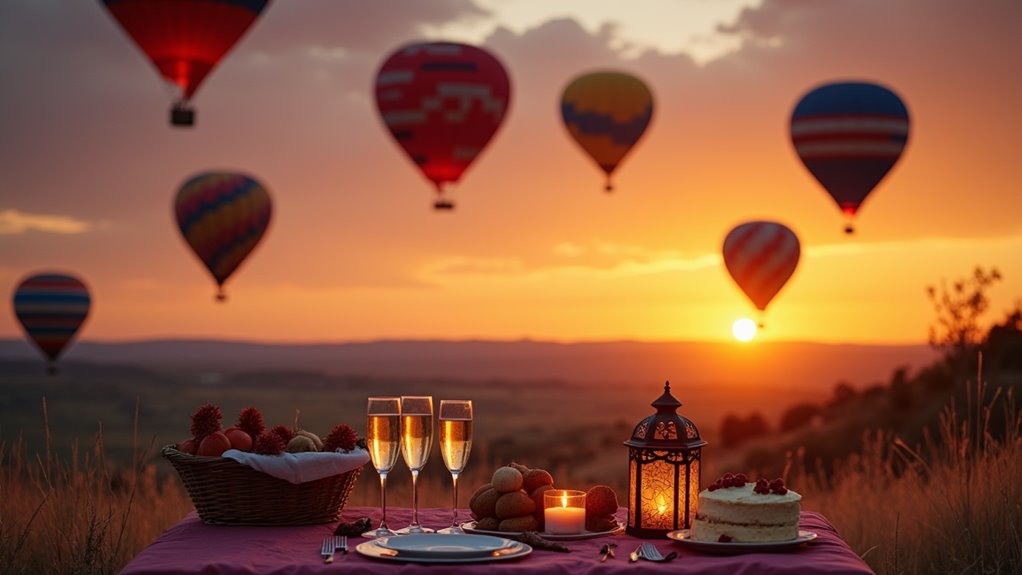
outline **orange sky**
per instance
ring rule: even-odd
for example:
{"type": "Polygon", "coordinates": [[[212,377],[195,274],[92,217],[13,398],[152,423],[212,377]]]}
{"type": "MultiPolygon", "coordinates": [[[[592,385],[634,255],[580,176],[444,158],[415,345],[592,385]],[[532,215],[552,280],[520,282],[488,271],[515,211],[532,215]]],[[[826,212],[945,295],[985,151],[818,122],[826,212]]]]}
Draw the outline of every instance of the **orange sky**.
{"type": "MultiPolygon", "coordinates": [[[[755,311],[721,266],[719,250],[726,231],[746,219],[776,219],[789,225],[801,238],[804,256],[793,278],[768,308],[766,338],[876,343],[924,341],[932,313],[924,291],[928,284],[964,276],[976,265],[1000,267],[1006,280],[992,291],[994,320],[1022,294],[1022,204],[1018,136],[1022,131],[1021,39],[1022,2],[836,0],[832,2],[653,0],[632,12],[613,10],[622,3],[548,2],[540,12],[531,1],[346,2],[322,0],[276,1],[198,92],[196,129],[178,130],[165,125],[169,97],[153,69],[97,2],[13,0],[0,5],[0,54],[6,83],[0,97],[0,290],[8,302],[19,279],[36,270],[60,268],[82,276],[93,292],[93,310],[81,337],[102,340],[159,337],[218,337],[276,341],[334,341],[384,338],[611,339],[729,339],[732,320],[755,311]],[[504,126],[455,191],[457,211],[434,213],[430,187],[382,129],[370,91],[376,69],[393,47],[425,37],[478,40],[503,60],[512,79],[512,105],[504,126]],[[825,81],[860,78],[892,86],[906,101],[914,124],[903,159],[866,201],[853,238],[844,237],[839,210],[797,160],[786,135],[790,111],[803,92],[825,81]],[[169,207],[179,184],[195,172],[217,168],[242,169],[266,183],[274,201],[274,220],[263,242],[228,283],[229,304],[213,304],[213,283],[180,238],[169,207]],[[657,99],[653,125],[616,175],[617,192],[604,195],[601,177],[566,134],[558,114],[559,91],[577,73],[596,68],[624,69],[645,79],[657,99]],[[665,31],[663,22],[679,21],[677,43],[665,31]]],[[[21,337],[9,305],[0,306],[0,337],[21,337]]]]}

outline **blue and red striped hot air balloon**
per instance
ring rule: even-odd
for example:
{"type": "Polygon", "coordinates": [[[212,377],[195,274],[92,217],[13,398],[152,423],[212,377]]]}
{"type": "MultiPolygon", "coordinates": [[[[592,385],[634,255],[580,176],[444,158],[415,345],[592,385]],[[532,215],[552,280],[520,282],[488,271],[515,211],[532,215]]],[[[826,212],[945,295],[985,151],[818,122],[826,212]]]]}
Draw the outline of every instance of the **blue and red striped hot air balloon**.
{"type": "Polygon", "coordinates": [[[644,82],[635,76],[620,72],[603,71],[584,74],[571,81],[563,91],[561,103],[562,119],[569,133],[606,175],[605,191],[613,191],[611,176],[625,157],[642,137],[652,118],[654,105],[651,92],[644,82]]]}
{"type": "Polygon", "coordinates": [[[510,81],[503,66],[493,55],[478,47],[452,42],[411,43],[398,49],[385,60],[376,77],[375,90],[377,107],[384,123],[395,140],[428,180],[434,184],[438,197],[434,204],[435,209],[452,209],[454,204],[446,195],[446,187],[457,182],[489,142],[500,126],[507,112],[510,100],[510,81]]]}
{"type": "Polygon", "coordinates": [[[800,256],[800,243],[794,232],[785,225],[771,221],[751,221],[740,224],[728,233],[723,244],[723,257],[726,268],[738,286],[748,297],[760,312],[764,312],[767,306],[787,282],[797,267],[800,256]]]}
{"type": "Polygon", "coordinates": [[[181,95],[171,110],[171,124],[179,126],[191,126],[194,122],[194,112],[189,103],[204,80],[228,52],[240,39],[269,4],[269,0],[100,0],[121,27],[150,59],[164,79],[180,89],[181,95]]]}
{"type": "Polygon", "coordinates": [[[88,289],[82,281],[72,275],[51,272],[35,274],[23,280],[16,289],[13,298],[13,306],[15,314],[29,338],[49,361],[49,373],[56,374],[55,364],[60,354],[65,350],[88,316],[91,301],[88,289]]]}
{"type": "Polygon", "coordinates": [[[900,98],[891,89],[872,83],[858,82],[829,83],[811,90],[798,102],[792,114],[790,126],[791,139],[798,155],[809,171],[833,198],[847,219],[846,233],[854,233],[852,221],[867,196],[897,163],[908,141],[910,122],[908,110],[900,98]]]}
{"type": "Polygon", "coordinates": [[[181,186],[176,196],[173,209],[182,236],[210,272],[218,286],[217,301],[224,301],[226,297],[223,286],[225,282],[261,240],[268,226],[272,211],[270,196],[264,186],[253,178],[243,174],[230,172],[205,172],[192,177],[181,186]]]}

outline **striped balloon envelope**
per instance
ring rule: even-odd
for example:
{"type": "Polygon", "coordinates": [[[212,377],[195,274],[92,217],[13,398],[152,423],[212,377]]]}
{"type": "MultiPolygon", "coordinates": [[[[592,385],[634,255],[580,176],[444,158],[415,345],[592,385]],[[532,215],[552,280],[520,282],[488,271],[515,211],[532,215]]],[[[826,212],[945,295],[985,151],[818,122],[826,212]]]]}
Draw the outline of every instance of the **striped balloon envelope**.
{"type": "Polygon", "coordinates": [[[194,122],[193,113],[187,105],[208,75],[253,24],[269,3],[269,0],[100,0],[120,26],[150,60],[165,80],[180,89],[181,97],[172,111],[172,124],[188,126],[194,122]]]}
{"type": "Polygon", "coordinates": [[[446,42],[430,42],[404,45],[389,56],[378,71],[375,86],[377,108],[385,125],[398,144],[428,180],[434,184],[438,197],[433,207],[439,209],[452,209],[454,204],[445,195],[445,187],[457,182],[486,146],[501,125],[509,107],[510,97],[510,81],[502,64],[492,55],[483,49],[465,44],[446,42]]]}
{"type": "Polygon", "coordinates": [[[810,91],[798,102],[791,116],[790,135],[796,152],[808,170],[832,197],[847,219],[846,233],[853,233],[852,220],[866,198],[899,160],[908,140],[910,124],[908,110],[900,98],[890,89],[876,84],[859,82],[825,84],[810,91]]]}
{"type": "Polygon", "coordinates": [[[561,103],[562,119],[569,133],[606,175],[605,191],[613,191],[611,175],[643,135],[652,118],[654,105],[651,92],[644,82],[635,76],[620,72],[603,71],[584,74],[571,81],[563,91],[561,103]]]}
{"type": "Polygon", "coordinates": [[[82,281],[71,275],[50,272],[35,274],[23,280],[16,289],[13,298],[14,312],[28,337],[50,362],[49,373],[56,373],[55,362],[69,344],[88,316],[91,301],[88,289],[82,281]]]}
{"type": "Polygon", "coordinates": [[[739,225],[728,233],[723,244],[723,257],[726,268],[736,283],[761,313],[787,282],[797,267],[800,256],[800,243],[794,232],[783,224],[770,221],[750,221],[739,225]]]}
{"type": "Polygon", "coordinates": [[[270,222],[272,207],[270,197],[264,186],[252,177],[235,172],[205,172],[192,177],[181,186],[176,196],[173,208],[180,231],[186,242],[210,272],[218,287],[217,300],[223,302],[226,298],[223,285],[261,240],[270,222]]]}

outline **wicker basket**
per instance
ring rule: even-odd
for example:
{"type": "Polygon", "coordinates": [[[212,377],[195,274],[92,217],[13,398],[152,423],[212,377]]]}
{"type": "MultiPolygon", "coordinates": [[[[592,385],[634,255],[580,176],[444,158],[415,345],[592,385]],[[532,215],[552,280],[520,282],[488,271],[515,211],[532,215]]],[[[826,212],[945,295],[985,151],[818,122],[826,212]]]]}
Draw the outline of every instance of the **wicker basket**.
{"type": "Polygon", "coordinates": [[[162,450],[162,454],[176,469],[202,521],[207,524],[222,525],[297,525],[327,523],[337,520],[361,471],[361,466],[348,472],[296,485],[266,474],[228,458],[189,455],[176,449],[176,445],[167,445],[162,450]]]}

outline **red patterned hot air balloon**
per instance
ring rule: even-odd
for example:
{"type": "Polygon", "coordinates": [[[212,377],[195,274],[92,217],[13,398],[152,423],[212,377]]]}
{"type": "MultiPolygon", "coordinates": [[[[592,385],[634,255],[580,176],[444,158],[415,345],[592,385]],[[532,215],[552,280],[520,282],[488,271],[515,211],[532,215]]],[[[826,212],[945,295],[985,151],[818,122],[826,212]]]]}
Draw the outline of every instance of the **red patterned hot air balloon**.
{"type": "Polygon", "coordinates": [[[445,195],[445,185],[456,183],[487,144],[500,126],[509,106],[510,82],[503,66],[494,56],[479,48],[464,44],[445,42],[407,44],[390,55],[379,70],[375,85],[377,107],[385,124],[394,138],[427,179],[434,183],[439,197],[433,206],[438,209],[452,209],[454,204],[445,195]]]}
{"type": "Polygon", "coordinates": [[[256,246],[268,227],[272,210],[269,194],[259,181],[243,174],[226,172],[206,172],[192,177],[181,186],[175,199],[174,211],[181,234],[195,253],[208,269],[218,286],[217,301],[223,301],[227,298],[222,285],[256,246]]]}
{"type": "Polygon", "coordinates": [[[796,152],[808,170],[832,197],[847,220],[845,233],[854,233],[852,221],[865,199],[900,159],[909,137],[910,121],[908,110],[900,98],[890,89],[876,84],[860,82],[829,83],[813,89],[800,100],[793,111],[790,124],[790,136],[796,152]]]}
{"type": "Polygon", "coordinates": [[[723,245],[723,257],[726,268],[736,283],[758,309],[762,312],[790,278],[797,266],[800,255],[800,243],[794,232],[782,224],[769,221],[751,221],[739,225],[728,233],[723,245]]]}
{"type": "Polygon", "coordinates": [[[188,104],[204,80],[226,54],[239,40],[268,5],[270,0],[100,0],[123,29],[150,59],[164,79],[180,88],[181,94],[171,111],[171,124],[179,126],[191,126],[194,122],[194,111],[188,104]]]}
{"type": "Polygon", "coordinates": [[[27,335],[50,363],[49,373],[56,374],[55,363],[87,318],[91,301],[87,287],[77,278],[66,274],[49,272],[35,274],[23,280],[16,288],[13,299],[14,312],[27,335]]]}

